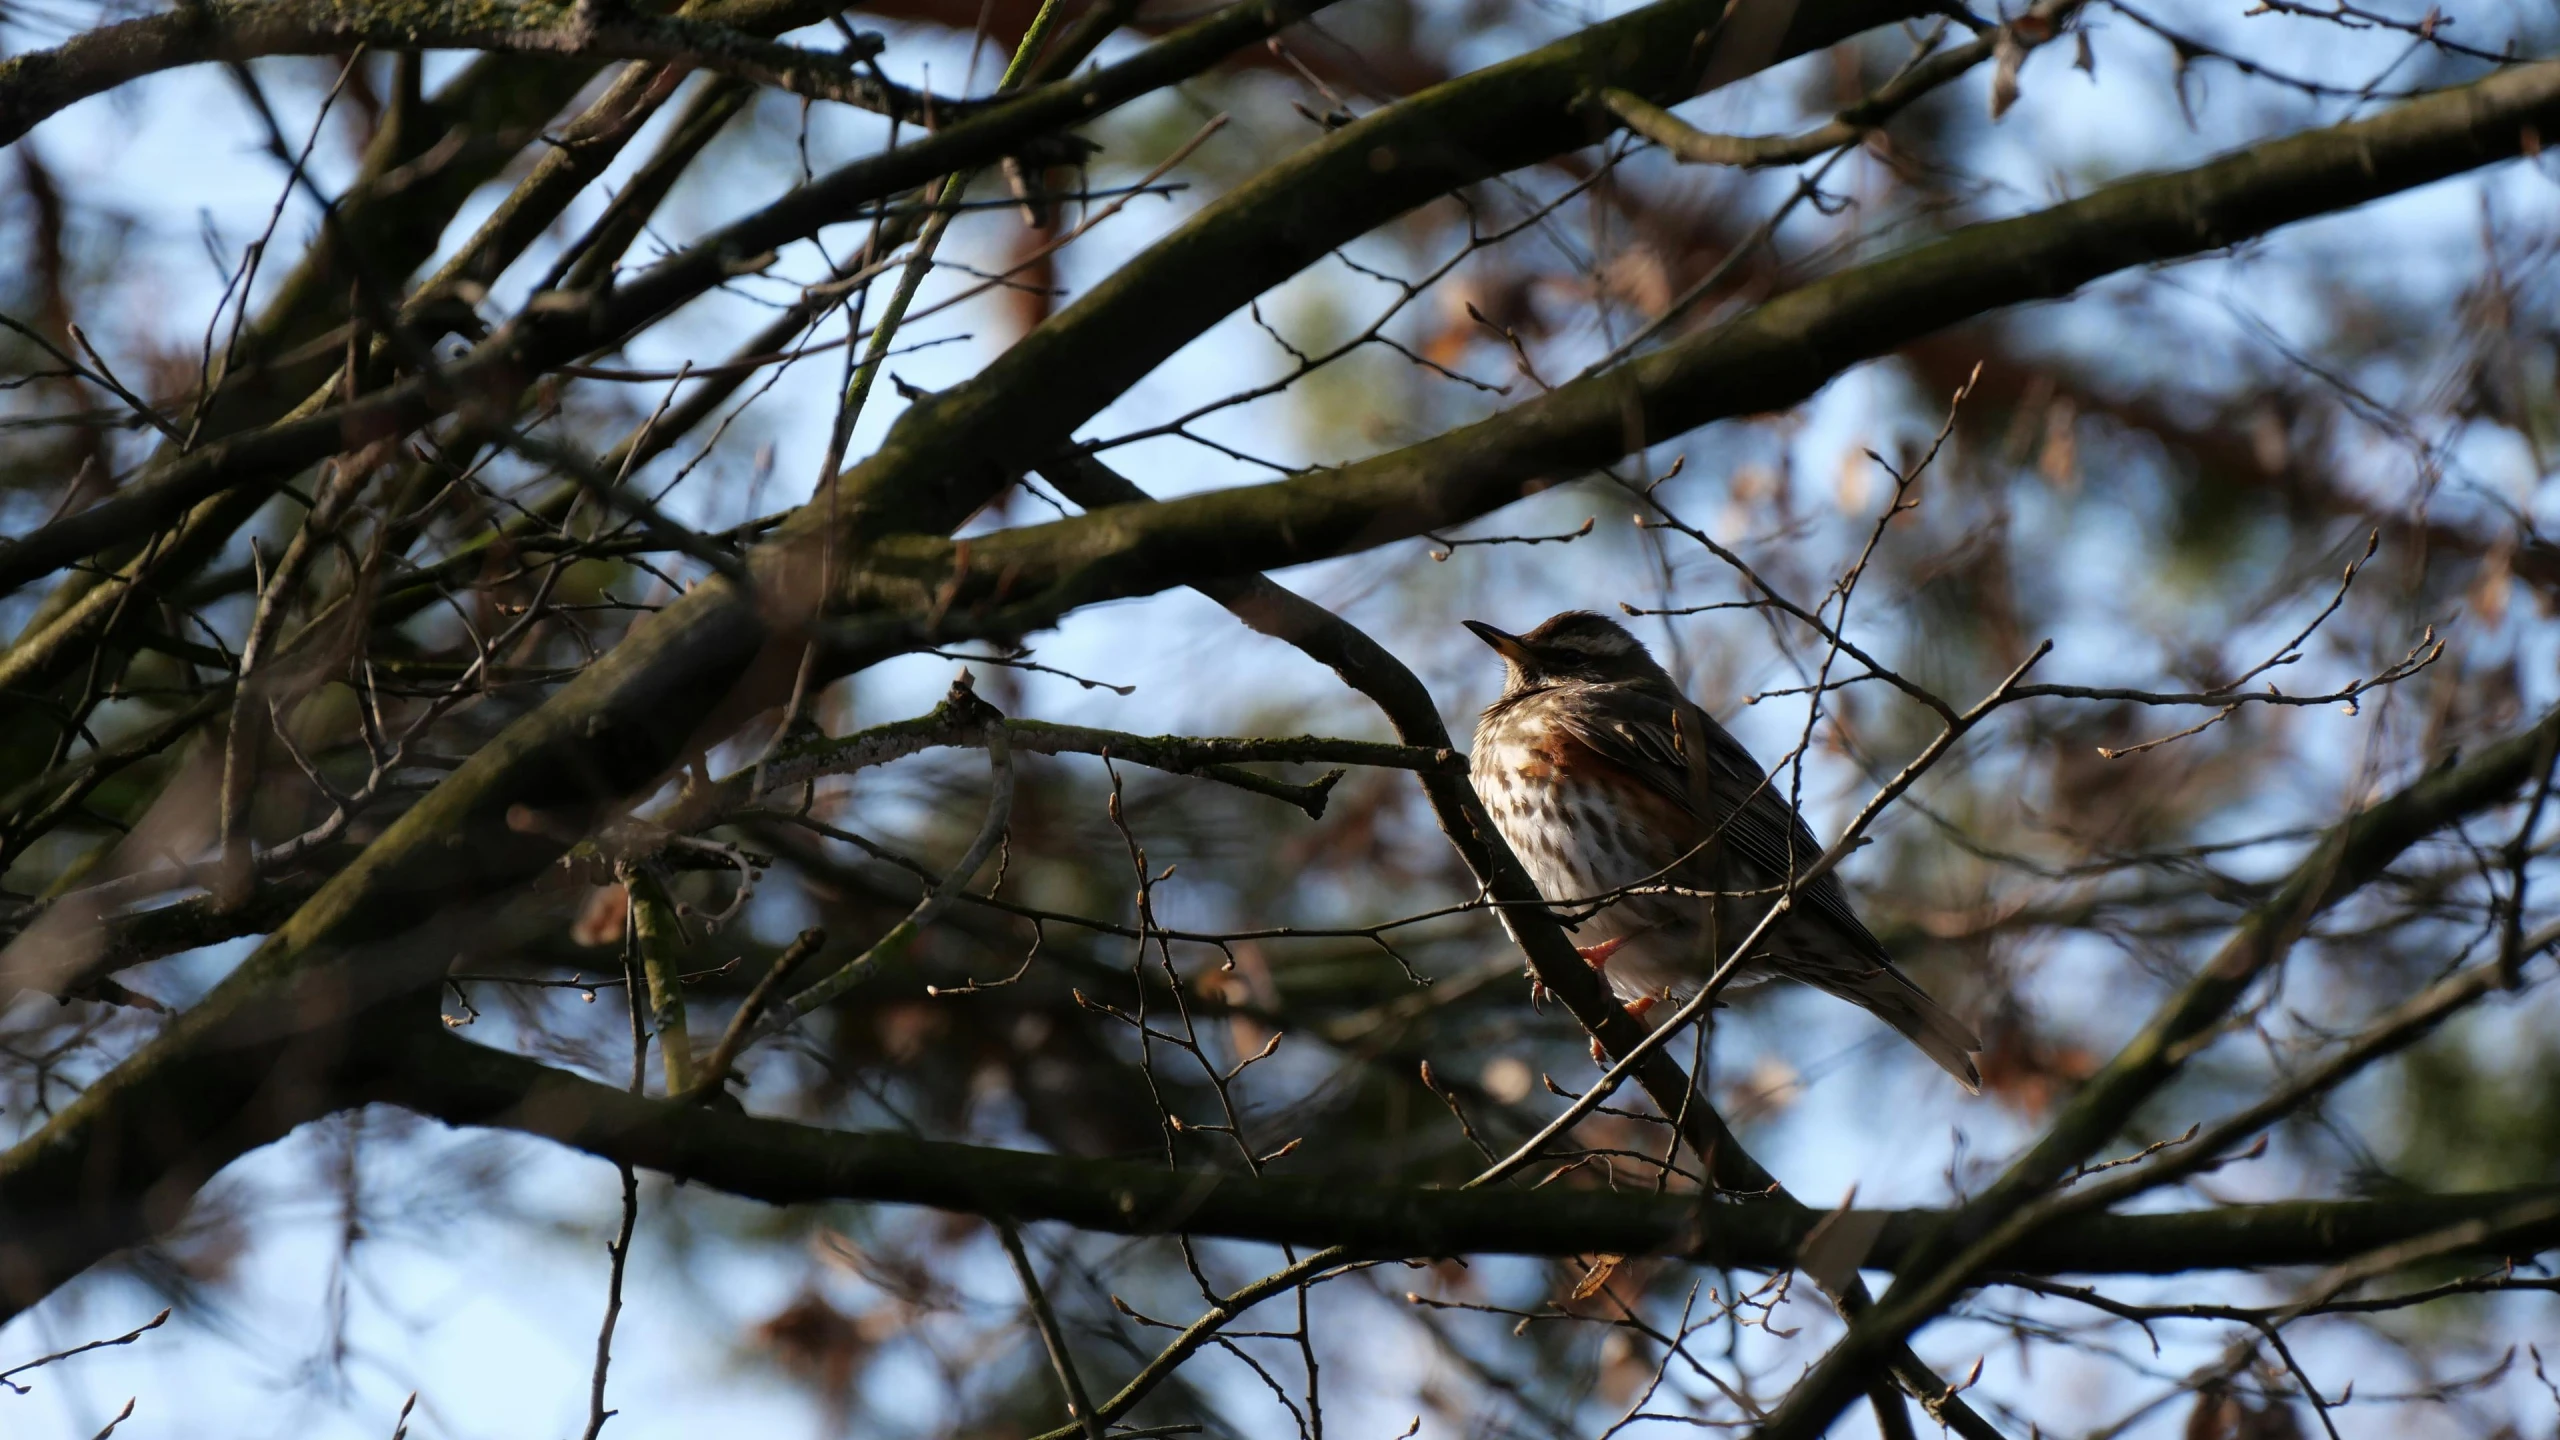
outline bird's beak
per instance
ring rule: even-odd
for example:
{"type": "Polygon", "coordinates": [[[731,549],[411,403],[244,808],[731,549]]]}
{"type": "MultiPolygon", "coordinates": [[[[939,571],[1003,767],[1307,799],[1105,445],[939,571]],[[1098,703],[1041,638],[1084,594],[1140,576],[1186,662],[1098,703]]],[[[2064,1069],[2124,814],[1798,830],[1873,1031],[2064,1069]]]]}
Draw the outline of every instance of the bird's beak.
{"type": "Polygon", "coordinates": [[[1522,639],[1483,622],[1470,620],[1462,622],[1470,631],[1510,662],[1528,667],[1534,663],[1533,653],[1522,639]]]}

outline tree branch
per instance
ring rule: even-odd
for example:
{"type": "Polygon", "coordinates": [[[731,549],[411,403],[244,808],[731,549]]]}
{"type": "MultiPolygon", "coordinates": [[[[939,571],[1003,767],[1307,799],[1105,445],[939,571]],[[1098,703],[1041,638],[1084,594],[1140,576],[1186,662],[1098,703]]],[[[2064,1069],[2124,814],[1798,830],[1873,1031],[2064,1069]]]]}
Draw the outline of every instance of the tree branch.
{"type": "Polygon", "coordinates": [[[734,773],[685,803],[666,823],[687,830],[761,798],[824,776],[852,773],[934,748],[983,746],[989,723],[999,723],[1013,748],[1029,753],[1102,755],[1174,774],[1198,775],[1283,800],[1320,819],[1333,779],[1301,786],[1239,769],[1236,762],[1333,763],[1465,774],[1467,758],[1457,750],[1318,737],[1201,737],[1139,734],[1004,716],[992,722],[947,699],[928,714],[837,737],[786,747],[760,764],[734,773]]]}
{"type": "Polygon", "coordinates": [[[590,60],[639,60],[678,63],[811,97],[885,111],[898,103],[860,65],[882,48],[878,35],[834,53],[806,50],[697,20],[613,12],[605,7],[538,0],[497,9],[389,3],[385,0],[213,0],[80,33],[59,47],[0,60],[0,145],[15,141],[44,119],[74,103],[148,74],[189,64],[242,61],[269,55],[339,54],[359,45],[388,50],[460,49],[590,60]]]}
{"type": "Polygon", "coordinates": [[[504,405],[542,371],[608,345],[745,270],[757,269],[772,252],[874,203],[957,171],[995,163],[1036,137],[1068,127],[1199,72],[1334,0],[1244,0],[1182,29],[1116,66],[1042,87],[892,150],[850,164],[709,235],[635,276],[623,277],[593,305],[570,303],[537,309],[511,322],[440,376],[415,377],[363,398],[204,447],[163,467],[150,480],[0,547],[0,595],[89,555],[169,525],[201,501],[237,486],[263,494],[301,468],[356,444],[417,429],[464,399],[504,405]]]}
{"type": "Polygon", "coordinates": [[[1996,37],[1988,34],[1925,58],[1828,122],[1795,135],[1773,136],[1724,135],[1700,131],[1645,97],[1614,87],[1601,93],[1600,102],[1631,130],[1659,144],[1681,163],[1758,168],[1806,162],[1840,146],[1857,143],[1914,101],[1957,78],[1994,54],[1996,37]]]}
{"type": "Polygon", "coordinates": [[[1336,248],[1416,207],[1469,185],[1592,143],[1611,122],[1587,97],[1612,85],[1662,101],[1678,101],[1883,24],[1924,15],[1933,7],[1910,0],[1661,0],[1507,61],[1434,86],[1310,142],[1197,214],[961,384],[915,403],[872,456],[840,478],[837,506],[812,505],[795,518],[797,534],[810,535],[831,516],[848,532],[867,536],[950,531],[1022,471],[1046,462],[1073,430],[1211,326],[1336,248]]]}
{"type": "Polygon", "coordinates": [[[2252,910],[2206,966],[2103,1068],[2082,1087],[2030,1150],[1989,1187],[1922,1240],[1905,1259],[1911,1273],[1806,1375],[1760,1433],[1774,1440],[1811,1440],[1857,1392],[1857,1378],[1885,1351],[1954,1301],[1973,1279],[2068,1208],[2069,1196],[2045,1198],[2055,1184],[2108,1140],[2204,1045],[2251,984],[2281,962],[2316,917],[2376,879],[2409,847],[2470,815],[2501,803],[2530,779],[2560,725],[2559,707],[2527,730],[2485,747],[2463,762],[2434,772],[2360,812],[2328,833],[2268,900],[2252,910]]]}
{"type": "MultiPolygon", "coordinates": [[[[591,1155],[774,1204],[839,1200],[907,1204],[1122,1235],[1184,1234],[1310,1245],[1341,1244],[1364,1256],[1420,1258],[1484,1253],[1669,1255],[1708,1265],[1764,1270],[1788,1269],[1823,1213],[1762,1203],[1700,1205],[1697,1197],[1610,1190],[1387,1188],[1330,1177],[1264,1177],[928,1141],[890,1132],[845,1132],[642,1096],[439,1032],[420,1033],[373,1096],[456,1125],[491,1126],[539,1136],[591,1155]]],[[[2005,1259],[2005,1269],[2034,1274],[2153,1274],[2316,1265],[2511,1212],[2560,1193],[2544,1187],[2473,1194],[2240,1205],[2201,1211],[2083,1216],[2039,1234],[2005,1259]]],[[[1879,1237],[1865,1264],[1896,1271],[1947,1211],[1849,1211],[1879,1237]]],[[[2523,1256],[2560,1244],[2560,1220],[2544,1219],[2527,1228],[2479,1238],[2472,1253],[2523,1256]]]]}
{"type": "MultiPolygon", "coordinates": [[[[1094,513],[974,538],[964,552],[950,541],[915,534],[878,542],[852,580],[850,599],[874,612],[941,616],[937,635],[1020,636],[1078,607],[1247,571],[1276,569],[1377,546],[1472,519],[1542,487],[1715,420],[1788,409],[1855,363],[1991,309],[2058,296],[2114,271],[2228,246],[2286,223],[2353,206],[2518,153],[2524,134],[2560,129],[2560,61],[2518,67],[2362,121],[2269,142],[2189,170],[2128,180],[2030,216],[1967,227],[1944,239],[1807,286],[1654,353],[1421,444],[1304,477],[1094,513]]],[[[882,617],[849,622],[843,641],[861,660],[911,642],[917,621],[882,617]]]]}

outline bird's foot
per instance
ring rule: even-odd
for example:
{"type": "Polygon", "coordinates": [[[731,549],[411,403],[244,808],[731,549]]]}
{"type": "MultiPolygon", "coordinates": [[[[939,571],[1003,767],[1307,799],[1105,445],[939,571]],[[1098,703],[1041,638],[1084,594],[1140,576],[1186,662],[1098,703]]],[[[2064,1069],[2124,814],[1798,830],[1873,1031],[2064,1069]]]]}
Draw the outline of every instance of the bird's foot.
{"type": "Polygon", "coordinates": [[[1576,947],[1578,955],[1595,971],[1604,971],[1608,960],[1625,943],[1628,937],[1620,936],[1590,946],[1576,947]]]}
{"type": "MultiPolygon", "coordinates": [[[[1623,1003],[1623,1008],[1631,1019],[1642,1022],[1646,1016],[1665,997],[1661,992],[1641,996],[1623,1003]]],[[[1590,1042],[1590,1055],[1594,1063],[1604,1068],[1609,1064],[1606,1052],[1598,1037],[1594,1036],[1590,1042]]],[[[1613,941],[1608,948],[1615,948],[1613,941]]],[[[1592,947],[1598,950],[1605,947],[1592,947]]]]}

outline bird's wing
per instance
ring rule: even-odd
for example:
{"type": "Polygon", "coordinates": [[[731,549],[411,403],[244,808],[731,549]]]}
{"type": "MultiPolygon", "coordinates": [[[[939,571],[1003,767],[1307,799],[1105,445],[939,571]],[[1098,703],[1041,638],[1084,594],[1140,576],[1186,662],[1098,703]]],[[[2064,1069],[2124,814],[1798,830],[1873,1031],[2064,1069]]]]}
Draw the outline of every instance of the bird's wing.
{"type": "MultiPolygon", "coordinates": [[[[1557,707],[1557,720],[1579,741],[1604,759],[1618,765],[1701,822],[1703,834],[1721,826],[1721,843],[1775,883],[1780,876],[1802,872],[1824,850],[1749,752],[1699,707],[1646,689],[1595,686],[1594,705],[1557,707]],[[1703,772],[1690,758],[1704,754],[1703,772]]],[[[1888,961],[1883,948],[1853,912],[1835,875],[1827,874],[1799,890],[1798,903],[1830,923],[1859,951],[1879,963],[1888,961]]]]}

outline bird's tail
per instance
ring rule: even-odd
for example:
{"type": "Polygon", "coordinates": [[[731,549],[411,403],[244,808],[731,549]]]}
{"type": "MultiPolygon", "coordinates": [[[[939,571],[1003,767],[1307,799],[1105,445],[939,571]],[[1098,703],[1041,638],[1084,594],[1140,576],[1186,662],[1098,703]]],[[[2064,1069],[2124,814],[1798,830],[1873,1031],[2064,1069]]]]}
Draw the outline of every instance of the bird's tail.
{"type": "Polygon", "coordinates": [[[1980,1075],[1971,1055],[1983,1049],[1981,1040],[1966,1025],[1890,964],[1823,986],[1871,1012],[1906,1037],[1931,1060],[1963,1084],[1969,1093],[1979,1093],[1980,1075]]]}

